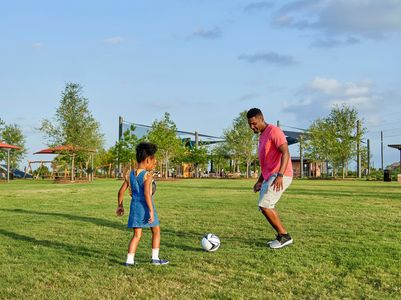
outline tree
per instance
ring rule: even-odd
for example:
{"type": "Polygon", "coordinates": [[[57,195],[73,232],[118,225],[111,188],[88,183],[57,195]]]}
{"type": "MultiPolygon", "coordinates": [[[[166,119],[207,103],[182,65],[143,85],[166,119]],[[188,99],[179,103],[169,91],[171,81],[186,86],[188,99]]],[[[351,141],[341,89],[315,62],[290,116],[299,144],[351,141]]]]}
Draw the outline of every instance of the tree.
{"type": "MultiPolygon", "coordinates": [[[[26,142],[25,137],[21,129],[18,124],[14,124],[6,125],[0,118],[0,141],[2,140],[7,143],[20,147],[21,149],[17,150],[17,149],[10,151],[10,164],[11,168],[17,168],[19,163],[25,156],[27,152],[25,144],[26,142]]],[[[4,151],[0,151],[0,161],[7,158],[4,151]]]]}
{"type": "MultiPolygon", "coordinates": [[[[196,147],[187,148],[185,152],[185,156],[182,160],[183,162],[193,164],[196,168],[197,170],[198,166],[203,166],[207,164],[208,160],[208,151],[206,147],[200,143],[200,145],[196,147]]],[[[198,174],[195,175],[198,176],[198,174]]]]}
{"type": "Polygon", "coordinates": [[[136,127],[133,125],[131,125],[130,128],[123,133],[123,137],[116,143],[113,149],[113,153],[115,158],[119,158],[119,162],[124,165],[128,165],[131,166],[136,160],[136,148],[137,144],[141,141],[133,132],[135,131],[136,127]]]}
{"type": "Polygon", "coordinates": [[[255,160],[256,156],[257,136],[250,129],[248,123],[247,115],[247,111],[244,111],[239,114],[239,116],[233,120],[232,128],[225,130],[224,135],[229,148],[233,157],[236,161],[238,166],[242,160],[246,165],[246,177],[248,178],[250,175],[250,167],[251,163],[255,160]]]}
{"type": "Polygon", "coordinates": [[[151,130],[148,132],[147,137],[148,141],[157,145],[158,146],[158,150],[156,154],[157,158],[161,161],[164,168],[164,175],[166,179],[168,175],[169,161],[175,157],[181,154],[184,149],[183,144],[181,140],[177,135],[177,129],[175,123],[171,119],[169,113],[165,113],[163,120],[156,120],[153,122],[151,130]]]}
{"type": "Polygon", "coordinates": [[[305,149],[307,158],[317,161],[329,160],[333,166],[334,170],[342,169],[342,177],[344,178],[346,174],[348,164],[352,158],[356,155],[356,145],[362,138],[366,130],[365,127],[361,129],[358,136],[356,128],[357,128],[358,113],[355,108],[345,105],[339,106],[334,106],[331,111],[328,117],[314,121],[309,129],[308,136],[305,149]]]}
{"type": "Polygon", "coordinates": [[[222,142],[224,143],[220,143],[214,147],[211,151],[210,158],[213,163],[214,171],[219,174],[222,170],[227,169],[229,168],[229,164],[228,162],[231,158],[229,155],[230,152],[228,146],[226,142],[222,142]]]}
{"type": "Polygon", "coordinates": [[[98,151],[94,158],[94,166],[95,170],[101,170],[102,174],[106,173],[108,175],[107,176],[111,177],[112,167],[116,165],[116,161],[117,161],[115,153],[116,153],[115,148],[116,147],[111,147],[107,150],[103,149],[103,148],[98,151]]]}
{"type": "MultiPolygon", "coordinates": [[[[88,107],[88,99],[82,96],[82,87],[76,83],[67,83],[62,95],[59,106],[53,120],[43,119],[40,129],[45,135],[48,141],[48,146],[65,145],[72,145],[78,149],[82,149],[87,150],[91,149],[96,150],[101,148],[103,144],[103,135],[100,131],[100,124],[94,118],[88,107]]],[[[81,151],[77,150],[75,154],[77,155],[77,162],[84,162],[88,159],[88,155],[86,151],[81,151]]],[[[70,156],[64,156],[63,160],[69,160],[70,156]]]]}

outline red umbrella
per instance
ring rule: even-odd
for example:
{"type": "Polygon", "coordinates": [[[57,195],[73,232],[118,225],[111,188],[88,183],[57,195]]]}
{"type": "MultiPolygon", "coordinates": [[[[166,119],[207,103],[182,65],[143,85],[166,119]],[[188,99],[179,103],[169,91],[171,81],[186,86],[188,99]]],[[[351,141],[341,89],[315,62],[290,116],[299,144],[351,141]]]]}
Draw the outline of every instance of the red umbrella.
{"type": "Polygon", "coordinates": [[[10,151],[11,149],[15,149],[17,150],[21,149],[20,147],[12,145],[6,143],[0,142],[0,149],[6,149],[7,153],[7,182],[9,182],[10,164],[10,151]]]}

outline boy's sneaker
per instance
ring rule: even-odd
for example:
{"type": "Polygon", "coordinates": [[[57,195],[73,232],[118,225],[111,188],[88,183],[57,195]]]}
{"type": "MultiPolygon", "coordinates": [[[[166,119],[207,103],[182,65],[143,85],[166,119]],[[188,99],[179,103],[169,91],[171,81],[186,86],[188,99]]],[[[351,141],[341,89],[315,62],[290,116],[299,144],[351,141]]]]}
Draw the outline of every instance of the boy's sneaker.
{"type": "Polygon", "coordinates": [[[154,265],[165,265],[169,264],[169,261],[168,260],[160,259],[152,259],[151,262],[154,265]]]}
{"type": "Polygon", "coordinates": [[[282,234],[277,235],[276,240],[269,242],[268,241],[268,246],[273,249],[279,249],[289,245],[293,243],[293,240],[289,234],[287,232],[287,234],[280,235],[282,234]]]}
{"type": "Polygon", "coordinates": [[[136,265],[136,263],[130,264],[131,263],[126,263],[126,262],[122,264],[126,267],[135,267],[136,265]]]}

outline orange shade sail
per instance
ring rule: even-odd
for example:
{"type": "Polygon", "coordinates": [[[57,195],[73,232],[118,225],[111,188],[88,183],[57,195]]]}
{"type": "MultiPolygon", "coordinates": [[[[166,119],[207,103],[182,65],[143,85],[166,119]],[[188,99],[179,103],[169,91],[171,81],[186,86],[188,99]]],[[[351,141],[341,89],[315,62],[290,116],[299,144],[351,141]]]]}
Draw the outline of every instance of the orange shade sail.
{"type": "Polygon", "coordinates": [[[78,151],[91,152],[96,152],[95,150],[89,149],[84,149],[84,148],[72,145],[59,145],[61,146],[57,146],[40,150],[40,151],[33,153],[36,154],[57,154],[61,152],[74,152],[78,151]]]}
{"type": "Polygon", "coordinates": [[[0,148],[5,149],[21,149],[20,147],[12,145],[6,143],[0,142],[0,148]]]}

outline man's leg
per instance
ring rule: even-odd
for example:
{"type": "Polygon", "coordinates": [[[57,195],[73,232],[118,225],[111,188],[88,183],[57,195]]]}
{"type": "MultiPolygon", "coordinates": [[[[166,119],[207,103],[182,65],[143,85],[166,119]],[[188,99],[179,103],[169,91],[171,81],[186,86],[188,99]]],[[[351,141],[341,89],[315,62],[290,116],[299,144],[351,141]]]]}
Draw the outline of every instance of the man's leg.
{"type": "Polygon", "coordinates": [[[272,209],[261,207],[260,208],[263,214],[271,225],[277,232],[277,233],[281,235],[286,234],[288,233],[282,224],[280,218],[276,209],[272,209]]]}

